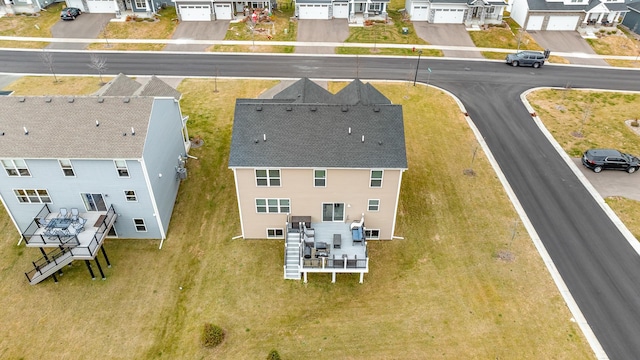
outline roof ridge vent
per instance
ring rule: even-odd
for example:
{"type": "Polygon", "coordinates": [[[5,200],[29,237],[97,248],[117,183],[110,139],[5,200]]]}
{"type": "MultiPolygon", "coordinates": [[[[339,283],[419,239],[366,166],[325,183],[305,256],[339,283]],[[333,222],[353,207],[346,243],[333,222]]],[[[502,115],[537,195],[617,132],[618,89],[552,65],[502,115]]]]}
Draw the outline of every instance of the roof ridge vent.
{"type": "Polygon", "coordinates": [[[314,112],[317,111],[317,106],[311,106],[310,109],[310,111],[314,112]]]}
{"type": "Polygon", "coordinates": [[[292,111],[292,107],[291,106],[287,106],[286,109],[286,111],[292,111]]]}
{"type": "Polygon", "coordinates": [[[26,98],[25,97],[22,97],[18,98],[18,101],[21,102],[25,102],[26,100],[26,98]]]}
{"type": "Polygon", "coordinates": [[[103,97],[99,97],[97,100],[98,103],[104,103],[105,99],[103,97]]]}
{"type": "Polygon", "coordinates": [[[46,97],[45,100],[46,103],[50,103],[52,102],[52,98],[50,97],[46,97]]]}
{"type": "Polygon", "coordinates": [[[123,100],[124,103],[129,103],[131,99],[129,98],[131,97],[125,97],[123,100]]]}
{"type": "Polygon", "coordinates": [[[373,111],[376,112],[380,112],[380,107],[378,106],[374,106],[373,111]]]}
{"type": "Polygon", "coordinates": [[[72,97],[70,97],[67,99],[68,103],[73,103],[75,99],[72,97]]]}
{"type": "Polygon", "coordinates": [[[342,112],[348,112],[349,108],[346,106],[342,106],[341,109],[342,112]]]}
{"type": "Polygon", "coordinates": [[[262,106],[257,106],[256,109],[256,111],[262,111],[262,106]]]}

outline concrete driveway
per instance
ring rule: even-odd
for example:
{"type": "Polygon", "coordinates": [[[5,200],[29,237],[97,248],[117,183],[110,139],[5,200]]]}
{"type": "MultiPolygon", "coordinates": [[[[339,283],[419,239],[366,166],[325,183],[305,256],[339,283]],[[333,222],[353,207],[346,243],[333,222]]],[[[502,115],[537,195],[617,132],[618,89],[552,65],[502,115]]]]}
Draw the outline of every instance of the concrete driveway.
{"type": "MultiPolygon", "coordinates": [[[[91,14],[83,13],[73,21],[64,21],[60,20],[51,28],[52,38],[84,38],[93,39],[97,38],[103,28],[110,20],[114,18],[114,14],[91,14]]],[[[84,49],[89,44],[85,43],[52,43],[47,46],[48,49],[57,49],[80,50],[84,49]]]]}
{"type": "MultiPolygon", "coordinates": [[[[349,37],[349,28],[347,19],[335,19],[331,20],[298,20],[297,39],[298,42],[343,42],[349,37]]],[[[335,54],[334,47],[295,47],[295,53],[318,54],[335,54]]]]}
{"type": "Polygon", "coordinates": [[[623,171],[603,171],[597,174],[591,170],[582,165],[580,158],[572,158],[573,162],[587,179],[594,187],[603,198],[614,196],[619,196],[634,200],[640,201],[640,189],[637,185],[640,180],[639,173],[629,174],[623,171]]]}
{"type": "MultiPolygon", "coordinates": [[[[460,46],[475,47],[475,46],[463,24],[433,24],[425,22],[414,22],[413,25],[417,35],[424,40],[433,45],[439,45],[460,46]]],[[[469,58],[483,58],[479,51],[473,51],[443,50],[445,57],[469,58]]]]}
{"type": "MultiPolygon", "coordinates": [[[[229,20],[218,20],[214,21],[192,21],[180,22],[173,34],[171,39],[196,40],[222,40],[225,38],[230,22],[229,20]]],[[[166,51],[204,51],[211,45],[167,44],[163,50],[166,51]]]]}
{"type": "MultiPolygon", "coordinates": [[[[591,47],[576,31],[527,31],[539,45],[546,49],[550,49],[553,56],[554,51],[565,52],[575,52],[591,54],[595,54],[594,50],[591,47]]],[[[593,59],[576,57],[568,58],[566,59],[572,64],[589,65],[604,66],[608,66],[608,63],[601,59],[593,59]]]]}

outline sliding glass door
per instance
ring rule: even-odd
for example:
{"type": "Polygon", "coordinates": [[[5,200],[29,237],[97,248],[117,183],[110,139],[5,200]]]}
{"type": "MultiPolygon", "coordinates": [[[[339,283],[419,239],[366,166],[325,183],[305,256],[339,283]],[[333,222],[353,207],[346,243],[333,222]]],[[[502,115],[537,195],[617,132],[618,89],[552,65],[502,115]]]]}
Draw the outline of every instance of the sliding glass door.
{"type": "Polygon", "coordinates": [[[323,221],[344,221],[344,203],[323,203],[323,221]]]}

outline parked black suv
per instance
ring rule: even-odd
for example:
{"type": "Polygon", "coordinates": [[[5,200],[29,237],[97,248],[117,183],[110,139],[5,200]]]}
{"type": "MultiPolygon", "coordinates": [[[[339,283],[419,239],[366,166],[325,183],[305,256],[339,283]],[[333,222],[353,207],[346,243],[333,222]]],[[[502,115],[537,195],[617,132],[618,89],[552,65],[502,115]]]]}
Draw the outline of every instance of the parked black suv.
{"type": "Polygon", "coordinates": [[[546,57],[542,52],[530,51],[523,51],[512,54],[508,54],[506,57],[506,63],[516,67],[521,65],[526,66],[533,66],[534,68],[538,68],[544,64],[546,57]]]}
{"type": "Polygon", "coordinates": [[[616,170],[622,170],[626,171],[630,174],[635,172],[640,166],[640,159],[632,155],[609,149],[592,149],[587,151],[583,154],[582,161],[583,165],[597,173],[602,172],[600,171],[609,169],[616,170]]]}
{"type": "Polygon", "coordinates": [[[80,9],[71,7],[67,8],[64,8],[61,12],[60,16],[62,20],[73,20],[82,13],[80,9]]]}

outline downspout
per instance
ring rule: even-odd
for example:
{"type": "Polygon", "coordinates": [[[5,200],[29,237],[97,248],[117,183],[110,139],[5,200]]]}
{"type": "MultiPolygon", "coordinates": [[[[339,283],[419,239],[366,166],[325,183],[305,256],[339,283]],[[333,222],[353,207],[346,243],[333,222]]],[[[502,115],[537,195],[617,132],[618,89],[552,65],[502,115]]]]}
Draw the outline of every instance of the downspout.
{"type": "Polygon", "coordinates": [[[154,213],[161,236],[161,241],[159,249],[162,249],[163,244],[165,237],[166,239],[166,234],[163,227],[162,222],[155,198],[154,192],[152,187],[144,158],[139,160],[141,165],[148,191],[149,191],[151,201],[154,213]]]}
{"type": "Polygon", "coordinates": [[[237,200],[241,226],[241,235],[244,240],[244,229],[242,211],[240,199],[240,195],[238,185],[238,181],[237,177],[236,168],[232,168],[234,175],[234,179],[236,191],[237,200]]]}

